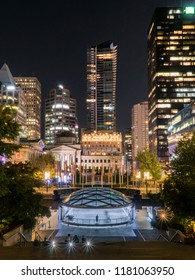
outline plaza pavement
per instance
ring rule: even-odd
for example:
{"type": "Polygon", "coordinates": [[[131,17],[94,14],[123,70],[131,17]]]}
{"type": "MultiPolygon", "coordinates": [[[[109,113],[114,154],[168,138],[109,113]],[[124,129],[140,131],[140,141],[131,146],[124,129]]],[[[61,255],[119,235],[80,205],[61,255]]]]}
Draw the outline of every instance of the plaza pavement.
{"type": "Polygon", "coordinates": [[[131,240],[139,240],[146,241],[141,231],[144,230],[148,236],[154,237],[154,231],[150,223],[150,219],[147,215],[146,207],[141,210],[136,210],[136,219],[130,224],[123,225],[117,226],[110,226],[102,228],[103,227],[83,227],[66,225],[61,222],[57,223],[59,228],[57,233],[55,237],[62,242],[68,233],[72,236],[77,235],[80,237],[84,235],[84,236],[94,240],[95,243],[100,242],[117,242],[131,240]]]}
{"type": "Polygon", "coordinates": [[[42,246],[38,247],[0,247],[0,260],[143,260],[195,260],[195,247],[189,245],[185,245],[181,243],[158,241],[160,242],[152,241],[141,242],[139,241],[130,241],[128,242],[117,242],[101,243],[95,244],[91,250],[87,251],[79,244],[74,250],[70,252],[64,244],[60,244],[54,249],[47,247],[42,246]]]}
{"type": "Polygon", "coordinates": [[[167,242],[162,238],[158,238],[161,232],[151,228],[150,219],[147,215],[146,208],[141,208],[143,209],[136,212],[136,220],[131,224],[116,227],[102,228],[85,228],[69,226],[59,222],[55,210],[50,218],[50,228],[43,229],[41,233],[50,235],[54,232],[57,233],[54,237],[56,244],[55,249],[50,246],[43,246],[34,247],[32,242],[23,246],[7,247],[0,247],[0,260],[195,260],[195,246],[176,242],[167,242]],[[93,246],[90,250],[86,250],[81,243],[77,244],[75,248],[70,252],[64,240],[69,232],[72,236],[76,234],[80,237],[83,235],[92,241],[93,246]]]}

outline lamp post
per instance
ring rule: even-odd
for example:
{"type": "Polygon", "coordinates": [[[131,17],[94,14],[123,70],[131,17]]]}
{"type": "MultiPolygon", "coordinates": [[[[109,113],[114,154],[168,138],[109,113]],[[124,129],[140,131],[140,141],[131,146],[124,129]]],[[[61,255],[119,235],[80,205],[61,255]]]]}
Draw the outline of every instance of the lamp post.
{"type": "Polygon", "coordinates": [[[137,178],[136,182],[137,184],[136,183],[138,189],[140,186],[141,173],[139,170],[136,175],[136,180],[137,178]]]}
{"type": "Polygon", "coordinates": [[[45,171],[45,172],[44,176],[45,174],[46,187],[47,193],[48,191],[49,184],[50,178],[50,172],[49,171],[45,171]]]}
{"type": "Polygon", "coordinates": [[[147,181],[150,177],[148,170],[147,172],[144,172],[144,177],[146,189],[146,195],[148,192],[148,182],[147,181]]]}
{"type": "Polygon", "coordinates": [[[168,215],[166,211],[167,210],[164,210],[160,212],[159,215],[160,230],[160,231],[162,235],[164,231],[168,229],[167,228],[168,215]]]}

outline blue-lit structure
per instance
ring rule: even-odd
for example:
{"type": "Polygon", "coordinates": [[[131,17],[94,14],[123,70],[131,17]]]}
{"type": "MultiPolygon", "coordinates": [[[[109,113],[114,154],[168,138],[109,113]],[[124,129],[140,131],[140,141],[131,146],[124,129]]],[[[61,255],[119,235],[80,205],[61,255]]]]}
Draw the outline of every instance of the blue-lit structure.
{"type": "Polygon", "coordinates": [[[131,200],[119,191],[114,190],[110,188],[96,187],[91,187],[87,188],[84,188],[73,193],[68,196],[62,203],[60,207],[60,217],[63,223],[72,225],[83,226],[94,226],[98,227],[113,226],[129,223],[133,221],[134,217],[134,206],[131,200]]]}

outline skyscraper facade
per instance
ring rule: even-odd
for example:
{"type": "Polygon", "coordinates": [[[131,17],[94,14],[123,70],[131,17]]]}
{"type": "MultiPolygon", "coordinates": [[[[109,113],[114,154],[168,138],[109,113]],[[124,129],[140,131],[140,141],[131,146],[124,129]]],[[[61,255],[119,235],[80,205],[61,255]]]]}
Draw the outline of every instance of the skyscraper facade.
{"type": "Polygon", "coordinates": [[[128,129],[126,129],[124,133],[124,144],[123,142],[124,148],[124,155],[126,156],[126,160],[132,163],[132,132],[130,128],[128,129]]]}
{"type": "Polygon", "coordinates": [[[168,121],[177,113],[193,100],[195,99],[195,12],[194,7],[167,7],[165,8],[156,8],[150,25],[148,31],[148,90],[149,112],[149,137],[151,149],[155,152],[162,163],[167,163],[169,156],[167,135],[168,121]]]}
{"type": "Polygon", "coordinates": [[[148,102],[147,101],[136,104],[132,107],[131,114],[132,128],[131,126],[132,132],[132,154],[133,168],[135,171],[136,167],[136,159],[138,152],[142,152],[144,149],[148,148],[148,102]]]}
{"type": "Polygon", "coordinates": [[[15,119],[21,126],[21,128],[20,137],[26,137],[26,109],[25,104],[26,102],[25,95],[22,89],[18,86],[16,84],[8,66],[5,62],[4,64],[0,70],[0,104],[4,104],[7,106],[11,106],[16,112],[15,119]]]}
{"type": "Polygon", "coordinates": [[[117,46],[113,46],[115,45],[109,41],[107,41],[95,46],[91,46],[87,51],[87,127],[89,131],[116,131],[116,81],[117,59],[117,46]]]}
{"type": "Polygon", "coordinates": [[[70,90],[65,88],[61,85],[59,85],[56,89],[52,89],[50,92],[49,98],[46,99],[45,104],[45,139],[47,144],[51,144],[55,143],[56,136],[60,134],[61,132],[65,131],[69,131],[76,135],[77,139],[78,137],[78,126],[76,106],[76,99],[71,96],[70,90]]]}
{"type": "Polygon", "coordinates": [[[36,77],[14,77],[15,83],[22,88],[23,92],[24,92],[26,100],[25,104],[26,110],[27,135],[27,138],[30,140],[40,139],[41,137],[41,85],[39,81],[36,77]]]}
{"type": "Polygon", "coordinates": [[[125,130],[124,135],[124,141],[123,143],[124,147],[123,154],[125,155],[127,170],[127,175],[129,176],[132,172],[132,165],[133,167],[132,162],[132,130],[129,128],[125,130]]]}

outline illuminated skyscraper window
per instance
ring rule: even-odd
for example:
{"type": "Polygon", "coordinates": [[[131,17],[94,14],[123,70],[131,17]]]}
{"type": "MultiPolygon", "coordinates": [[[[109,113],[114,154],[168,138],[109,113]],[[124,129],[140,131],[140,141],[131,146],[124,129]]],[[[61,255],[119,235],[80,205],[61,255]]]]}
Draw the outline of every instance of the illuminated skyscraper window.
{"type": "Polygon", "coordinates": [[[0,70],[0,103],[5,105],[10,106],[16,110],[16,114],[15,118],[18,123],[20,123],[21,127],[20,137],[26,137],[26,109],[25,104],[26,102],[25,95],[22,89],[18,86],[16,84],[8,66],[5,62],[4,64],[0,70]]]}
{"type": "Polygon", "coordinates": [[[78,125],[76,107],[76,99],[73,98],[69,90],[61,85],[59,85],[56,89],[52,89],[50,92],[50,96],[46,99],[45,106],[45,139],[47,144],[51,144],[55,143],[56,138],[61,132],[65,131],[69,131],[73,133],[78,139],[78,125]]]}
{"type": "Polygon", "coordinates": [[[169,157],[167,135],[168,121],[178,112],[194,100],[195,96],[195,26],[194,7],[175,7],[169,8],[157,8],[152,19],[148,32],[148,90],[149,112],[149,137],[150,147],[157,155],[161,162],[167,162],[169,157]]]}
{"type": "Polygon", "coordinates": [[[22,88],[23,91],[25,95],[26,103],[25,101],[26,112],[27,132],[27,138],[30,140],[40,139],[41,137],[41,85],[37,78],[35,77],[14,77],[15,83],[22,88]]]}
{"type": "Polygon", "coordinates": [[[101,130],[108,131],[116,131],[116,79],[117,57],[117,46],[114,46],[109,40],[99,45],[90,47],[87,51],[87,104],[88,120],[88,129],[92,131],[97,131],[101,130]]]}
{"type": "Polygon", "coordinates": [[[148,102],[144,101],[133,106],[131,112],[131,120],[132,140],[132,152],[133,172],[135,172],[136,168],[136,158],[138,154],[138,152],[142,152],[144,149],[148,148],[148,102]]]}

